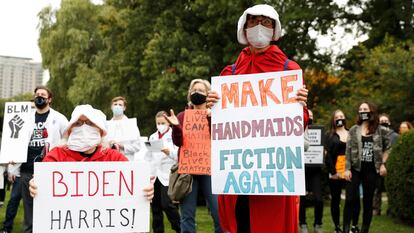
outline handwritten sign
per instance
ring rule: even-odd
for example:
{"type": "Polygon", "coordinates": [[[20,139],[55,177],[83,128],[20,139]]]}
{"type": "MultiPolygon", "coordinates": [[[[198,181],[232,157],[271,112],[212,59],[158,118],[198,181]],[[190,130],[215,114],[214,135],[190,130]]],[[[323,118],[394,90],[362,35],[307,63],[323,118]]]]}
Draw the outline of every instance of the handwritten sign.
{"type": "Polygon", "coordinates": [[[148,164],[144,162],[50,162],[35,163],[34,172],[34,181],[38,188],[38,195],[34,198],[33,233],[45,233],[112,232],[149,232],[149,224],[150,218],[149,201],[145,198],[143,189],[149,185],[150,168],[148,164]]]}
{"type": "Polygon", "coordinates": [[[212,153],[211,157],[212,165],[212,190],[214,194],[276,195],[305,195],[304,162],[304,141],[303,106],[298,103],[295,98],[297,90],[302,87],[302,70],[292,71],[218,77],[212,77],[212,89],[218,92],[220,100],[212,109],[212,153]]]}
{"type": "Polygon", "coordinates": [[[182,127],[183,133],[183,144],[180,149],[179,168],[177,173],[184,174],[211,175],[211,159],[210,155],[211,145],[209,127],[206,110],[196,110],[190,109],[185,111],[184,122],[182,127]]]}
{"type": "Polygon", "coordinates": [[[27,158],[28,145],[30,138],[30,136],[33,131],[34,127],[34,114],[31,109],[31,102],[6,102],[5,105],[4,117],[3,126],[0,159],[0,163],[8,163],[11,161],[18,163],[22,163],[26,162],[27,158]]]}

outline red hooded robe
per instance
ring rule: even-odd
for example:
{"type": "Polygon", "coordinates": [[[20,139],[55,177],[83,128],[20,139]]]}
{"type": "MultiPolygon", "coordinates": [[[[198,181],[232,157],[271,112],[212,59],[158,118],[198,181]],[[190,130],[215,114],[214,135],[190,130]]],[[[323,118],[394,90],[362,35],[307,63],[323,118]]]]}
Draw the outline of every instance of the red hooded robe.
{"type": "MultiPolygon", "coordinates": [[[[257,196],[251,195],[249,198],[250,222],[250,233],[294,233],[298,232],[298,196],[257,196]]],[[[252,53],[248,47],[242,50],[234,67],[234,75],[282,71],[285,70],[296,70],[301,68],[296,62],[288,60],[287,56],[276,46],[272,45],[266,51],[256,54],[252,53]]],[[[223,232],[237,233],[237,223],[235,213],[235,209],[238,195],[219,195],[218,199],[219,213],[222,228],[223,232]]],[[[233,70],[232,66],[226,66],[220,75],[223,76],[233,74],[233,70]]],[[[305,106],[304,109],[304,123],[307,124],[309,115],[305,106]]]]}

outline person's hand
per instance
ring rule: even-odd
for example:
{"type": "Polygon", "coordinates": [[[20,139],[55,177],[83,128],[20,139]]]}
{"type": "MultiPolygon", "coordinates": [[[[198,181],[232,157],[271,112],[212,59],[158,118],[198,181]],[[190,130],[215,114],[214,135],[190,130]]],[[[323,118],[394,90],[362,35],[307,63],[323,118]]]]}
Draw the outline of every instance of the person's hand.
{"type": "Polygon", "coordinates": [[[298,90],[296,96],[296,100],[305,107],[307,106],[308,88],[307,90],[305,85],[303,85],[303,87],[298,90]]]}
{"type": "Polygon", "coordinates": [[[381,164],[380,169],[380,176],[384,176],[383,177],[387,175],[387,170],[384,164],[381,164]]]}
{"type": "Polygon", "coordinates": [[[336,174],[330,176],[330,179],[336,180],[339,179],[337,172],[336,174]]]}
{"type": "Polygon", "coordinates": [[[34,182],[34,181],[33,177],[29,182],[29,189],[30,195],[34,198],[37,194],[37,187],[34,182]]]}
{"type": "Polygon", "coordinates": [[[166,156],[170,155],[170,151],[169,148],[164,148],[160,151],[162,152],[166,155],[168,155],[166,156]]]}
{"type": "Polygon", "coordinates": [[[16,179],[16,175],[12,174],[9,173],[8,176],[8,180],[10,183],[14,183],[16,179]]]}
{"type": "Polygon", "coordinates": [[[345,180],[350,181],[351,181],[352,175],[351,171],[350,170],[346,170],[344,173],[344,176],[345,180]]]}
{"type": "Polygon", "coordinates": [[[152,200],[154,196],[154,188],[155,178],[156,178],[155,176],[151,176],[150,179],[150,185],[147,187],[143,189],[145,197],[146,197],[148,201],[152,202],[152,200]]]}
{"type": "Polygon", "coordinates": [[[216,102],[220,99],[216,91],[215,91],[210,90],[208,93],[206,100],[208,109],[209,108],[212,108],[216,102]]]}
{"type": "Polygon", "coordinates": [[[171,108],[170,112],[170,116],[168,116],[165,114],[163,115],[166,120],[170,123],[170,125],[178,126],[179,125],[179,121],[175,114],[174,113],[174,112],[171,108]]]}

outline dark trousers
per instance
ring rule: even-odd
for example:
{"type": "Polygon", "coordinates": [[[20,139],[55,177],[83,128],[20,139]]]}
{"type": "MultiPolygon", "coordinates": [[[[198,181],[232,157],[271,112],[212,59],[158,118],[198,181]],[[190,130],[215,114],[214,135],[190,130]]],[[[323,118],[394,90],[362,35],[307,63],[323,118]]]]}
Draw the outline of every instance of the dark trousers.
{"type": "Polygon", "coordinates": [[[385,189],[384,181],[384,177],[380,176],[377,178],[376,187],[374,192],[373,203],[373,210],[377,211],[379,215],[381,213],[382,197],[382,193],[385,189]]]}
{"type": "Polygon", "coordinates": [[[346,183],[346,181],[342,179],[329,179],[329,184],[331,195],[331,203],[330,207],[331,211],[331,216],[334,224],[337,228],[340,224],[340,209],[341,193],[343,188],[344,190],[346,183]]]}
{"type": "Polygon", "coordinates": [[[175,230],[177,233],[180,232],[180,218],[177,206],[173,204],[168,196],[168,186],[163,186],[157,178],[154,184],[154,196],[151,205],[152,212],[153,218],[152,225],[154,233],[164,233],[163,215],[163,211],[165,212],[173,230],[175,230]]]}
{"type": "MultiPolygon", "coordinates": [[[[323,205],[322,189],[321,178],[321,168],[305,168],[305,174],[306,190],[311,195],[306,196],[311,196],[312,202],[313,200],[315,204],[314,213],[314,225],[322,225],[323,205]]],[[[299,220],[299,224],[306,224],[306,202],[309,201],[305,195],[300,197],[299,220]]]]}
{"type": "Polygon", "coordinates": [[[31,173],[21,173],[21,189],[23,201],[24,211],[24,223],[23,232],[26,233],[32,233],[33,209],[33,199],[30,195],[29,188],[29,181],[33,178],[33,174],[31,173]]]}
{"type": "Polygon", "coordinates": [[[349,229],[350,222],[351,218],[351,212],[354,216],[356,213],[352,210],[358,206],[360,201],[359,194],[359,186],[362,182],[363,192],[363,221],[362,225],[361,232],[368,232],[370,224],[372,219],[373,199],[374,191],[376,186],[376,182],[378,175],[374,167],[365,169],[362,167],[361,172],[351,169],[352,175],[351,182],[348,182],[346,189],[346,198],[344,212],[344,229],[349,229]]]}
{"type": "Polygon", "coordinates": [[[6,212],[5,220],[3,224],[4,225],[4,229],[8,232],[12,232],[13,225],[14,219],[18,211],[19,204],[21,199],[22,199],[22,194],[21,190],[20,177],[16,177],[12,187],[11,194],[7,207],[6,212]]]}

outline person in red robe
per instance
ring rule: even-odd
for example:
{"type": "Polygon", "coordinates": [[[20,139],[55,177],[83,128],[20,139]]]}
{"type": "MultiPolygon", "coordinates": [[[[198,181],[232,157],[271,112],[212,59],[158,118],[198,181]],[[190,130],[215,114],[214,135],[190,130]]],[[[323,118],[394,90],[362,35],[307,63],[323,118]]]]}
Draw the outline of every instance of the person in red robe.
{"type": "MultiPolygon", "coordinates": [[[[239,43],[249,45],[243,49],[235,63],[224,68],[220,75],[222,76],[271,72],[300,69],[300,67],[296,62],[289,60],[285,54],[275,45],[270,45],[270,42],[278,40],[281,34],[281,28],[278,14],[272,6],[261,4],[247,9],[240,18],[238,22],[238,32],[237,34],[239,43]]],[[[294,233],[298,232],[298,196],[277,196],[219,195],[218,203],[220,220],[223,232],[232,233],[294,233]]],[[[304,86],[298,92],[296,98],[304,107],[304,123],[306,127],[308,119],[308,112],[306,106],[308,91],[304,86]]],[[[207,100],[210,107],[219,100],[216,92],[211,91],[208,96],[207,100]]]]}
{"type": "MultiPolygon", "coordinates": [[[[99,110],[94,108],[90,105],[81,105],[76,106],[71,116],[71,119],[65,131],[64,135],[67,139],[66,145],[56,147],[46,154],[42,161],[43,162],[97,162],[101,161],[110,162],[128,161],[128,158],[117,150],[109,148],[104,148],[102,145],[102,138],[107,134],[106,123],[106,116],[99,110]]],[[[154,191],[153,182],[155,181],[155,177],[151,177],[150,185],[143,190],[143,194],[150,202],[154,195],[154,191]]],[[[37,187],[32,177],[29,183],[29,190],[32,197],[37,196],[37,187]]]]}

